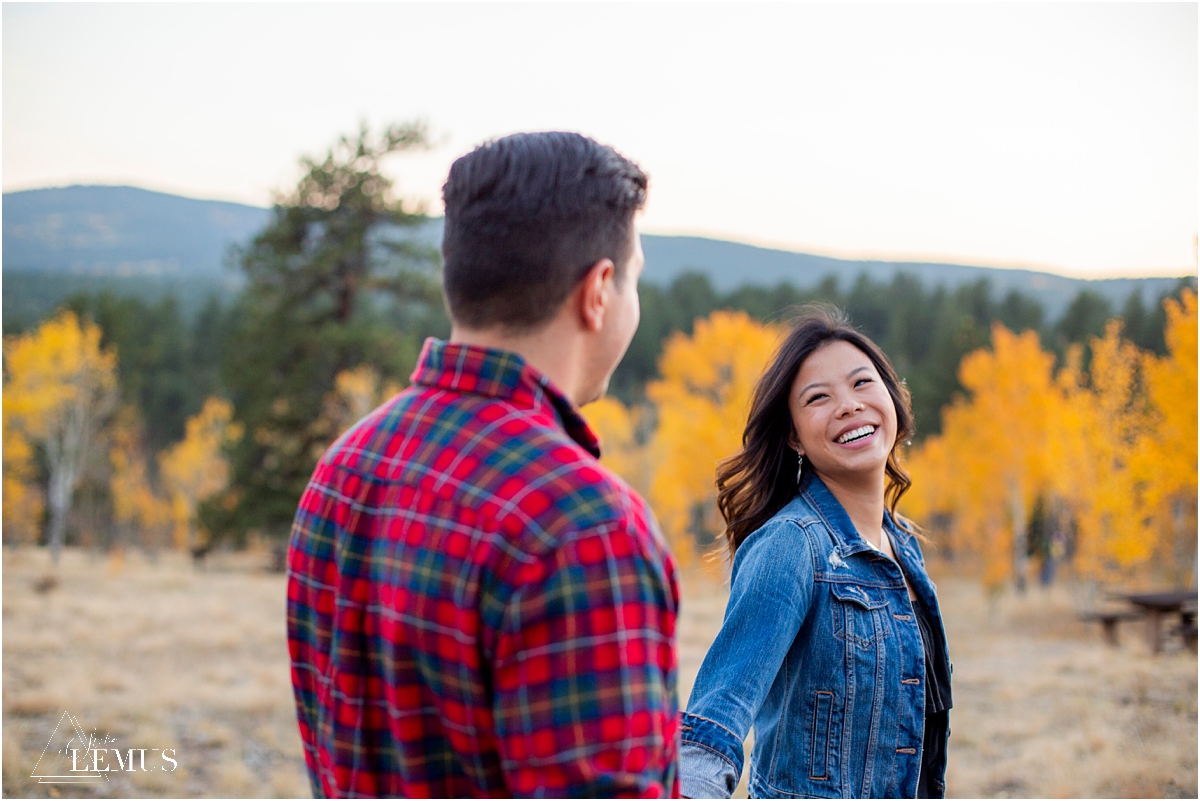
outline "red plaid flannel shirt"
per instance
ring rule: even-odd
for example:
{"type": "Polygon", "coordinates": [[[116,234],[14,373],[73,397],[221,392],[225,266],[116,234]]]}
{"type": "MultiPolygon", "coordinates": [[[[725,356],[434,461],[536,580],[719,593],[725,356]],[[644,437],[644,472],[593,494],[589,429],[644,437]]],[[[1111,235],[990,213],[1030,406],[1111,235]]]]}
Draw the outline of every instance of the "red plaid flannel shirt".
{"type": "Polygon", "coordinates": [[[678,796],[675,632],[678,598],[675,564],[642,499],[598,461],[598,441],[573,406],[545,377],[515,354],[432,340],[426,342],[410,386],[344,434],[322,458],[298,507],[288,554],[288,639],[300,731],[315,796],[678,796]]]}

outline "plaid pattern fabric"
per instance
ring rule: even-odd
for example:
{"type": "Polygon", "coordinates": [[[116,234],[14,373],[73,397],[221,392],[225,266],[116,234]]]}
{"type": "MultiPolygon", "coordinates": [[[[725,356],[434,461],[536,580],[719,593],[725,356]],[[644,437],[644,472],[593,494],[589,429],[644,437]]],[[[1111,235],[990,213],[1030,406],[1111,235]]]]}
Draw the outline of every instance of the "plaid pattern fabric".
{"type": "Polygon", "coordinates": [[[678,742],[675,634],[678,594],[675,564],[642,499],[597,461],[599,443],[571,403],[519,355],[427,339],[410,387],[371,413],[339,439],[319,462],[295,516],[288,557],[288,639],[299,724],[314,795],[319,796],[678,796],[676,769],[678,742]]]}

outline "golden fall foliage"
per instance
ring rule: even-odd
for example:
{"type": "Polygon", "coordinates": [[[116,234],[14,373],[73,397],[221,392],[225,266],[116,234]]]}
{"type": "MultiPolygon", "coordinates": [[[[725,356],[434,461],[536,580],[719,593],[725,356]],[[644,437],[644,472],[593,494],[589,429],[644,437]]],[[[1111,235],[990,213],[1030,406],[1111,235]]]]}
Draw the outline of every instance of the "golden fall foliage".
{"type": "Polygon", "coordinates": [[[985,583],[996,588],[1008,579],[1025,580],[1026,525],[1032,506],[1038,499],[1052,511],[1053,525],[1073,528],[1074,568],[1082,575],[1106,581],[1138,574],[1139,569],[1154,567],[1162,580],[1183,581],[1195,560],[1196,434],[1196,297],[1186,289],[1181,302],[1167,301],[1169,354],[1159,360],[1121,339],[1121,321],[1110,321],[1103,337],[1090,340],[1092,359],[1087,376],[1080,371],[1081,349],[1073,348],[1056,375],[1053,355],[1042,350],[1033,331],[1017,335],[998,325],[993,330],[993,346],[969,354],[960,365],[960,381],[969,394],[943,410],[942,433],[925,441],[907,460],[915,484],[902,503],[907,514],[920,522],[939,516],[950,521],[949,536],[954,552],[978,555],[985,583]]]}
{"type": "MultiPolygon", "coordinates": [[[[1067,549],[1077,575],[1107,581],[1151,576],[1157,581],[1185,582],[1195,562],[1197,469],[1197,318],[1195,293],[1185,290],[1181,302],[1166,301],[1168,354],[1160,359],[1121,339],[1121,320],[1110,321],[1103,335],[1088,342],[1091,358],[1086,374],[1081,368],[1083,348],[1072,347],[1060,367],[1031,330],[1018,334],[994,325],[991,346],[966,355],[958,368],[966,394],[944,409],[942,431],[912,450],[905,462],[915,482],[901,503],[904,514],[924,524],[957,557],[976,562],[985,584],[996,589],[1012,579],[1023,585],[1029,572],[1030,520],[1041,515],[1042,537],[1054,537],[1059,559],[1067,549]]],[[[660,378],[646,388],[650,406],[632,409],[607,397],[586,408],[587,417],[602,439],[605,463],[646,496],[682,563],[722,529],[715,507],[715,467],[740,448],[751,392],[784,333],[779,327],[759,324],[744,314],[720,311],[696,321],[693,335],[674,334],[659,359],[660,378]]]]}
{"type": "Polygon", "coordinates": [[[10,394],[6,392],[3,401],[3,537],[6,542],[33,544],[39,537],[39,525],[45,506],[44,494],[36,482],[36,472],[33,446],[16,424],[16,417],[10,413],[10,394]]]}
{"type": "Polygon", "coordinates": [[[760,324],[742,312],[718,311],[706,318],[696,320],[692,336],[677,331],[667,342],[658,363],[660,378],[646,387],[651,406],[629,408],[614,398],[603,398],[587,406],[584,414],[602,442],[602,461],[648,500],[679,561],[686,563],[724,528],[716,508],[715,470],[717,462],[738,452],[753,389],[783,335],[779,327],[760,324]],[[656,424],[650,436],[638,434],[652,423],[656,424]]]}
{"type": "Polygon", "coordinates": [[[644,496],[648,494],[652,469],[646,446],[638,442],[637,431],[646,410],[642,408],[629,408],[612,397],[604,397],[586,406],[584,413],[588,423],[601,439],[602,462],[644,496]]]}
{"type": "Polygon", "coordinates": [[[1165,357],[1149,359],[1145,367],[1146,391],[1154,413],[1153,435],[1143,440],[1142,466],[1150,486],[1146,492],[1151,503],[1158,503],[1179,492],[1194,494],[1197,483],[1197,301],[1196,293],[1185,289],[1180,302],[1169,300],[1165,303],[1168,320],[1165,335],[1169,351],[1165,357]]]}
{"type": "Polygon", "coordinates": [[[1176,581],[1181,579],[1189,564],[1195,569],[1197,495],[1197,295],[1185,289],[1179,301],[1168,300],[1165,305],[1167,320],[1165,335],[1168,351],[1165,357],[1147,359],[1144,368],[1145,389],[1150,410],[1150,420],[1136,447],[1132,462],[1137,477],[1145,482],[1144,501],[1154,526],[1160,532],[1159,555],[1164,562],[1175,567],[1176,581]]]}
{"type": "Polygon", "coordinates": [[[740,449],[753,389],[784,334],[779,327],[758,323],[743,312],[716,311],[707,318],[696,320],[692,336],[676,333],[667,342],[658,363],[660,378],[647,386],[647,396],[655,405],[658,423],[649,448],[654,467],[648,498],[665,532],[681,559],[689,560],[697,544],[712,541],[724,527],[716,508],[715,470],[717,462],[735,454],[740,449]]]}
{"type": "Polygon", "coordinates": [[[1115,319],[1108,324],[1103,339],[1091,339],[1092,362],[1087,378],[1079,370],[1079,348],[1073,349],[1060,373],[1062,411],[1057,417],[1056,453],[1050,453],[1058,469],[1049,491],[1064,501],[1075,526],[1075,567],[1081,574],[1102,578],[1114,578],[1148,559],[1153,545],[1153,531],[1147,527],[1135,475],[1129,466],[1133,450],[1147,423],[1145,400],[1137,385],[1146,354],[1120,338],[1121,322],[1115,319]]]}
{"type": "Polygon", "coordinates": [[[170,502],[157,491],[147,468],[147,460],[141,436],[141,427],[136,410],[127,406],[120,411],[110,434],[109,457],[112,469],[109,484],[112,497],[114,520],[127,526],[134,534],[139,544],[154,547],[164,544],[172,519],[170,502]]]}
{"type": "Polygon", "coordinates": [[[955,548],[983,554],[986,581],[991,585],[1005,578],[1013,560],[1006,558],[1023,547],[1024,521],[1035,497],[1042,492],[1055,467],[1048,444],[1053,437],[1058,400],[1053,373],[1054,356],[1043,352],[1034,331],[1016,335],[997,323],[992,329],[993,348],[977,350],[963,358],[958,375],[971,400],[960,398],[943,412],[943,434],[930,439],[907,460],[915,483],[905,499],[905,512],[919,521],[939,512],[953,514],[956,532],[955,548]]]}
{"type": "MultiPolygon", "coordinates": [[[[75,490],[83,475],[117,401],[117,354],[111,349],[101,349],[101,330],[91,322],[82,323],[74,313],[66,310],[29,333],[6,338],[4,345],[4,429],[6,437],[14,431],[16,451],[7,454],[5,466],[6,494],[11,484],[22,480],[20,466],[9,481],[8,466],[22,464],[21,448],[38,443],[44,449],[50,474],[45,499],[50,513],[48,539],[55,562],[61,547],[75,490]]],[[[16,505],[11,514],[35,514],[39,505],[29,488],[16,490],[15,497],[23,498],[24,511],[16,505]]],[[[27,518],[19,524],[27,531],[37,523],[27,518]]]]}
{"type": "Polygon", "coordinates": [[[216,397],[209,397],[200,412],[187,421],[185,438],[158,456],[161,479],[170,497],[174,544],[180,548],[196,547],[195,515],[199,503],[224,490],[229,480],[229,466],[223,455],[224,448],[240,439],[242,431],[238,424],[232,423],[233,407],[229,401],[216,397]]]}
{"type": "MultiPolygon", "coordinates": [[[[1145,578],[1183,584],[1195,568],[1197,473],[1197,294],[1185,289],[1179,301],[1167,300],[1166,356],[1156,357],[1122,339],[1120,320],[1109,321],[1103,336],[1091,339],[1086,373],[1081,346],[1072,347],[1059,367],[1033,331],[1016,334],[997,324],[992,328],[992,345],[964,356],[958,371],[965,394],[943,409],[942,431],[911,450],[905,462],[914,484],[901,503],[904,514],[925,525],[936,543],[968,564],[976,562],[984,582],[991,588],[1026,580],[1030,520],[1041,514],[1040,534],[1069,539],[1071,564],[1078,575],[1105,581],[1145,578]]],[[[157,471],[145,453],[137,413],[128,407],[116,414],[116,353],[100,348],[100,329],[66,311],[27,335],[6,338],[4,345],[3,449],[3,522],[6,541],[35,542],[44,510],[49,510],[51,542],[61,544],[72,495],[84,472],[104,463],[116,520],[136,530],[145,545],[170,540],[181,549],[197,545],[196,513],[199,503],[225,489],[230,477],[223,451],[242,435],[229,401],[213,397],[187,422],[185,439],[158,455],[157,471]],[[50,466],[48,488],[38,487],[34,456],[40,445],[50,466]]],[[[602,441],[604,463],[647,498],[682,564],[713,543],[723,526],[716,508],[715,466],[740,449],[753,389],[786,331],[780,326],[760,324],[742,312],[718,311],[694,324],[693,334],[676,333],[666,342],[644,406],[632,408],[605,397],[584,410],[602,441]]],[[[315,460],[333,440],[399,390],[366,365],[340,373],[302,439],[315,460]]]]}
{"type": "Polygon", "coordinates": [[[60,549],[74,494],[85,473],[108,485],[113,517],[140,545],[154,547],[165,543],[174,528],[176,545],[186,545],[196,503],[224,485],[227,473],[221,449],[238,431],[228,423],[233,409],[227,401],[210,397],[200,413],[188,421],[185,439],[161,455],[159,477],[166,490],[161,490],[145,448],[139,415],[133,406],[117,407],[117,354],[111,349],[102,349],[100,328],[67,310],[27,334],[6,338],[4,350],[4,526],[6,539],[36,543],[43,506],[50,506],[49,540],[53,551],[60,549]],[[49,480],[46,492],[37,483],[33,460],[35,445],[41,445],[48,460],[49,480]]]}

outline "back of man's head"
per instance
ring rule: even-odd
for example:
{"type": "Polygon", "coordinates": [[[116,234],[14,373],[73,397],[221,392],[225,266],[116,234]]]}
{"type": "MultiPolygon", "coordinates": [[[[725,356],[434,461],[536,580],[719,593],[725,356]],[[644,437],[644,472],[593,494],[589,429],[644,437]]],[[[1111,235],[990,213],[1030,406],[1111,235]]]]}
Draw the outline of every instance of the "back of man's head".
{"type": "Polygon", "coordinates": [[[456,324],[479,330],[499,327],[517,332],[535,329],[552,318],[591,266],[605,257],[614,261],[614,280],[621,282],[632,252],[634,216],[646,200],[647,178],[643,170],[611,148],[574,132],[520,133],[485,143],[453,163],[444,189],[445,229],[443,240],[444,286],[450,314],[456,324]]]}

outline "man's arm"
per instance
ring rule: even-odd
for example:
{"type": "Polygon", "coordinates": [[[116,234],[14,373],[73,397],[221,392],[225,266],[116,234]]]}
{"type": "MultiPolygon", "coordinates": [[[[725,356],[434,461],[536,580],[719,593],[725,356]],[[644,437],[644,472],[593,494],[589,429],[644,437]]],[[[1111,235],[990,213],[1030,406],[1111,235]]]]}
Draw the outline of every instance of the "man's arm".
{"type": "Polygon", "coordinates": [[[677,792],[678,717],[675,634],[678,595],[673,565],[667,552],[650,546],[647,533],[631,529],[634,524],[620,520],[575,535],[545,557],[527,564],[506,608],[504,625],[497,640],[494,661],[496,737],[507,785],[514,796],[670,796],[677,792]]]}
{"type": "MultiPolygon", "coordinates": [[[[323,488],[314,478],[302,496],[290,536],[288,555],[287,600],[287,632],[292,680],[299,730],[314,799],[326,797],[328,790],[322,779],[322,748],[319,736],[322,716],[322,705],[328,703],[328,679],[320,670],[330,659],[330,642],[333,627],[334,589],[327,583],[332,567],[332,552],[336,539],[337,526],[323,488]]],[[[328,781],[333,778],[327,774],[323,777],[328,781]]]]}

